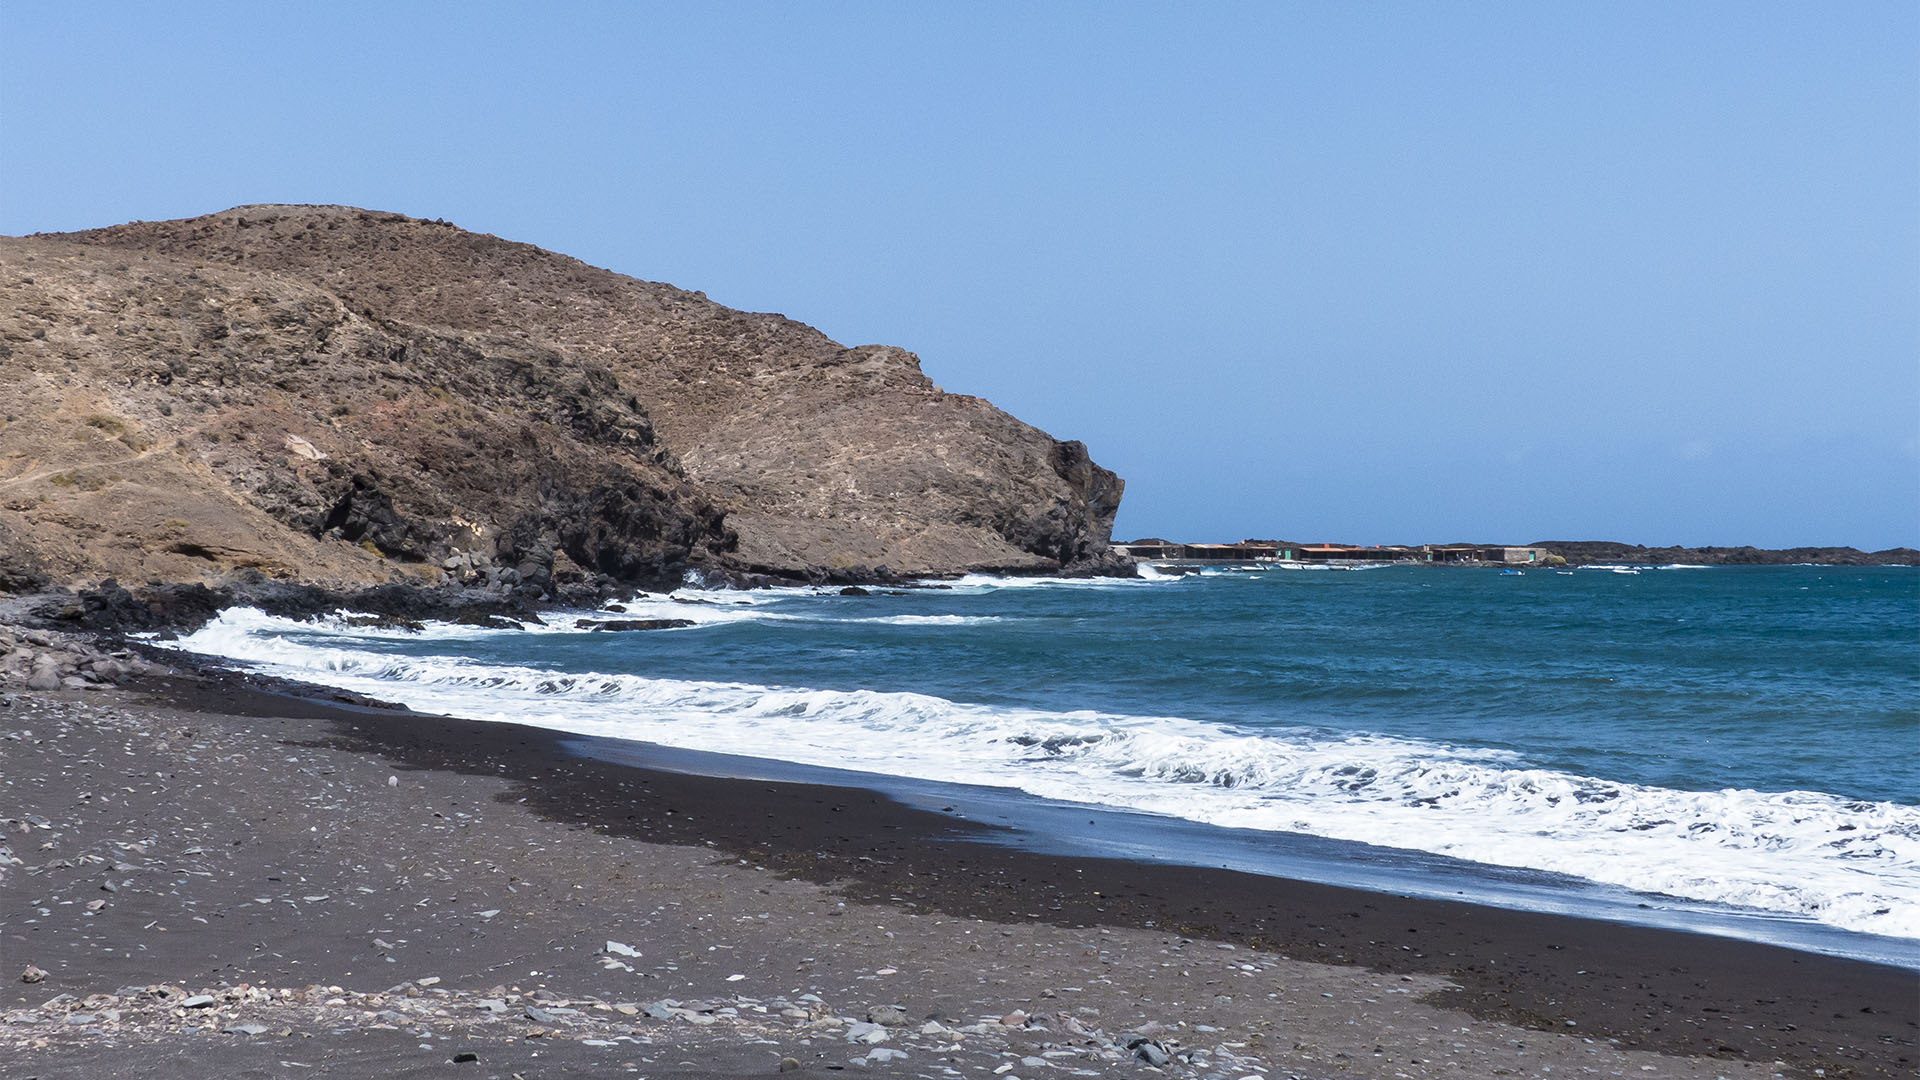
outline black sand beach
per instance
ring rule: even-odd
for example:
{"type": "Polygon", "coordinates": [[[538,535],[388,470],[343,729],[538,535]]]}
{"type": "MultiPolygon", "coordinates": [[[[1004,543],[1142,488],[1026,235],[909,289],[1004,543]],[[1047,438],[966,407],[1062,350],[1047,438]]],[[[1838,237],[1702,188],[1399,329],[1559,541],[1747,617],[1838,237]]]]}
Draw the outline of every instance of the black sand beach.
{"type": "Polygon", "coordinates": [[[5,966],[0,1073],[10,1077],[731,1075],[868,1069],[897,1075],[1466,1076],[1528,1075],[1909,1077],[1915,1072],[1920,974],[1727,939],[1373,893],[1224,871],[1043,855],[965,840],[981,827],[855,789],[695,776],[576,757],[546,730],[436,718],[285,694],[242,675],[148,679],[122,690],[10,693],[0,723],[0,960],[5,966]]]}

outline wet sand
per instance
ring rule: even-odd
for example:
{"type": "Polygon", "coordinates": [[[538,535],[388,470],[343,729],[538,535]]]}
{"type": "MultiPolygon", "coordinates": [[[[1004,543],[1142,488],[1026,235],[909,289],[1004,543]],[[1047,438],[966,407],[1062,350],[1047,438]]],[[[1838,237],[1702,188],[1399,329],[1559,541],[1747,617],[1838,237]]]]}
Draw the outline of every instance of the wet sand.
{"type": "Polygon", "coordinates": [[[1720,938],[1345,889],[1226,871],[1045,855],[975,842],[983,827],[854,788],[704,777],[576,756],[547,730],[428,717],[294,696],[232,673],[200,679],[149,679],[127,690],[13,693],[0,721],[0,882],[0,1076],[743,1075],[871,1070],[901,1076],[1142,1075],[1348,1077],[1545,1075],[1906,1077],[1915,1073],[1920,973],[1720,938]]]}

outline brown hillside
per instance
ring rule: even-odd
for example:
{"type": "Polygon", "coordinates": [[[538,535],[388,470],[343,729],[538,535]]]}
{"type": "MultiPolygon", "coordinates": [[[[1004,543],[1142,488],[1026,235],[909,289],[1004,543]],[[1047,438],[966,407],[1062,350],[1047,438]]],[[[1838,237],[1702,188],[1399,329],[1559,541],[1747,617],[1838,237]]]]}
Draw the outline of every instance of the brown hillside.
{"type": "Polygon", "coordinates": [[[549,574],[597,571],[624,582],[657,578],[687,567],[857,577],[878,566],[902,574],[1101,566],[1122,482],[1090,461],[1079,443],[1060,443],[977,399],[932,388],[911,353],[876,345],[848,349],[783,316],[738,312],[669,286],[639,281],[538,249],[432,222],[345,208],[254,206],[200,218],[0,241],[0,544],[58,577],[205,580],[242,566],[297,580],[360,582],[497,564],[542,585],[549,574]]]}

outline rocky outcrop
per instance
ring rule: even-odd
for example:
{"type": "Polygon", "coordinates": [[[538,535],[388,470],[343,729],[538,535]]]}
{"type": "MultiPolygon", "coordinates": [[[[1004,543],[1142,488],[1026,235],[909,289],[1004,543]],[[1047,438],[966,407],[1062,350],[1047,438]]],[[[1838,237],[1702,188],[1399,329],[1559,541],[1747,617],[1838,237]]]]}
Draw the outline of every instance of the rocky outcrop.
{"type": "Polygon", "coordinates": [[[194,219],[0,241],[0,586],[50,580],[217,581],[239,571],[330,586],[457,581],[545,594],[561,584],[647,584],[699,573],[827,581],[968,571],[1098,571],[1118,567],[1106,544],[1123,485],[1074,442],[1059,442],[980,400],[933,387],[911,352],[883,346],[845,347],[784,316],[733,311],[697,294],[600,270],[563,256],[432,222],[339,207],[254,206],[194,219]]]}
{"type": "Polygon", "coordinates": [[[88,636],[0,625],[0,689],[55,690],[100,689],[141,676],[161,673],[164,669],[125,648],[103,648],[88,636]]]}

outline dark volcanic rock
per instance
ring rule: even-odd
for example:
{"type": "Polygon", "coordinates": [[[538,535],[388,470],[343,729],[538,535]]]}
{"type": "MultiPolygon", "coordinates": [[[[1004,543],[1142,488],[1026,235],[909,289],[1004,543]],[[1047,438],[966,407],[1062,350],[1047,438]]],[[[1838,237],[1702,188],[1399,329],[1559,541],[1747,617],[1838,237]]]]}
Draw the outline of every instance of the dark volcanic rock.
{"type": "Polygon", "coordinates": [[[492,629],[521,630],[525,628],[522,622],[499,615],[473,610],[463,610],[452,621],[465,625],[479,626],[492,629]]]}
{"type": "Polygon", "coordinates": [[[392,499],[379,489],[376,479],[364,474],[355,474],[346,490],[334,504],[315,532],[355,542],[367,541],[387,555],[419,560],[426,556],[425,547],[414,538],[415,529],[394,511],[392,499]]]}
{"type": "Polygon", "coordinates": [[[48,584],[49,577],[19,552],[0,550],[0,593],[21,593],[34,591],[48,584]]]}
{"type": "MultiPolygon", "coordinates": [[[[327,586],[442,579],[501,586],[526,599],[674,580],[689,569],[722,580],[866,582],[979,569],[1043,572],[1124,570],[1106,546],[1123,485],[1076,442],[1060,442],[979,400],[933,387],[913,354],[886,346],[845,347],[784,316],[733,311],[694,293],[589,267],[570,258],[436,223],[339,207],[254,206],[200,218],[0,241],[1,461],[31,462],[0,507],[8,551],[53,580],[218,581],[239,570],[327,586]]],[[[0,587],[23,577],[0,565],[0,587]]]]}
{"type": "Polygon", "coordinates": [[[659,579],[688,564],[699,545],[717,538],[722,548],[730,548],[736,540],[724,525],[721,511],[703,502],[687,508],[676,504],[673,492],[637,482],[601,484],[583,492],[550,492],[536,521],[518,523],[515,530],[531,526],[554,536],[575,564],[627,581],[659,579]]]}
{"type": "Polygon", "coordinates": [[[581,620],[577,625],[582,628],[597,631],[639,631],[682,628],[695,626],[694,620],[673,618],[660,618],[658,619],[626,620],[607,620],[601,621],[581,620]]]}

